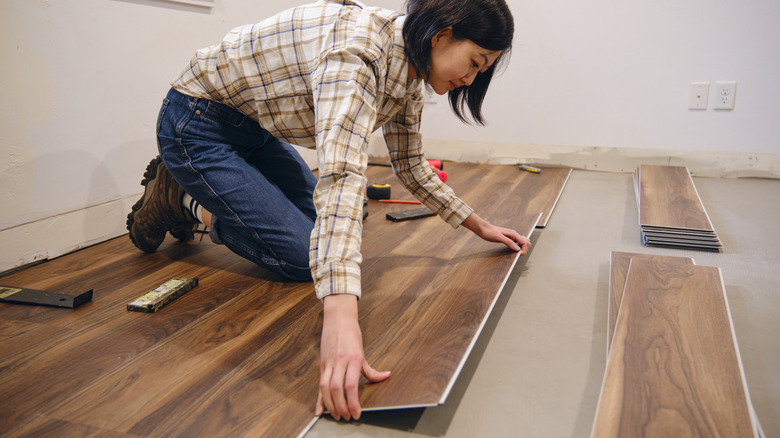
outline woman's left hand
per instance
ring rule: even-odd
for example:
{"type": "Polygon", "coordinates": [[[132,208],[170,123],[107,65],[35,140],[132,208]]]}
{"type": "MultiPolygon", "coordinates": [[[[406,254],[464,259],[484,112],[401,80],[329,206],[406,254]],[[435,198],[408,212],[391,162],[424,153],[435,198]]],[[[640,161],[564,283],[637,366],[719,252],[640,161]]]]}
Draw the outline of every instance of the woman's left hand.
{"type": "Polygon", "coordinates": [[[517,231],[510,229],[496,226],[491,224],[479,217],[476,213],[472,213],[468,218],[462,222],[462,225],[484,240],[493,242],[502,243],[514,251],[522,251],[520,255],[524,255],[531,246],[531,242],[527,237],[520,235],[517,231]]]}

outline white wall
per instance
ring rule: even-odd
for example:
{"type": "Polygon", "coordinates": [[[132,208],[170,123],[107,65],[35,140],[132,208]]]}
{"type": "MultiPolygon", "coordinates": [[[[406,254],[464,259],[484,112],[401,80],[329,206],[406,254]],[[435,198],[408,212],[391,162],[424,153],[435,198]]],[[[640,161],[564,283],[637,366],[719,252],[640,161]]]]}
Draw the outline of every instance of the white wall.
{"type": "MultiPolygon", "coordinates": [[[[517,25],[513,60],[488,95],[484,109],[490,126],[480,129],[459,124],[440,97],[432,97],[424,116],[425,141],[444,159],[451,147],[460,158],[500,156],[505,159],[526,160],[544,150],[566,150],[580,157],[581,146],[633,154],[638,150],[706,151],[720,162],[728,161],[753,166],[760,156],[769,175],[774,175],[780,150],[780,80],[780,25],[780,2],[772,0],[654,1],[509,0],[517,25]],[[738,80],[735,111],[693,111],[687,110],[690,81],[738,80]]],[[[7,0],[0,2],[0,55],[3,60],[0,92],[0,271],[38,259],[51,257],[124,233],[124,217],[141,191],[140,178],[147,163],[156,153],[153,122],[170,81],[183,67],[195,49],[213,43],[234,26],[255,21],[303,1],[216,0],[212,9],[154,0],[7,0]]],[[[370,3],[394,9],[402,8],[403,0],[377,0],[370,3]]]]}
{"type": "Polygon", "coordinates": [[[448,118],[446,104],[426,115],[425,135],[441,139],[507,143],[763,153],[780,154],[780,5],[777,0],[641,0],[637,1],[593,0],[585,2],[573,0],[509,0],[517,23],[511,64],[487,97],[486,109],[490,129],[463,127],[448,118]],[[688,110],[690,82],[737,80],[736,108],[732,111],[713,110],[714,95],[707,111],[688,110]]]}

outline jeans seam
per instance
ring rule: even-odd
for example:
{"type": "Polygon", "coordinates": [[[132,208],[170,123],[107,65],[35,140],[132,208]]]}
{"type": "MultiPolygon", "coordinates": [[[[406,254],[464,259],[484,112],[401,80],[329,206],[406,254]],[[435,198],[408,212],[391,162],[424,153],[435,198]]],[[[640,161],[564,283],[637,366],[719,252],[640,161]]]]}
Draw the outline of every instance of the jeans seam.
{"type": "MultiPolygon", "coordinates": [[[[225,210],[229,212],[238,225],[244,229],[248,234],[252,236],[252,239],[261,244],[274,256],[273,260],[278,264],[283,262],[276,253],[271,246],[266,243],[257,233],[254,229],[246,225],[240,217],[211,186],[205,179],[200,171],[195,168],[186,147],[181,140],[181,135],[176,139],[183,154],[187,159],[185,166],[189,171],[196,175],[201,186],[208,190],[212,197],[220,202],[225,210]]],[[[263,260],[268,259],[262,255],[251,250],[246,251],[263,260]]],[[[182,132],[187,123],[182,123],[182,132]]],[[[221,236],[219,236],[223,243],[226,239],[221,236]]],[[[188,122],[191,121],[192,117],[188,117],[188,122]]],[[[243,245],[237,245],[243,248],[247,248],[243,245]]]]}

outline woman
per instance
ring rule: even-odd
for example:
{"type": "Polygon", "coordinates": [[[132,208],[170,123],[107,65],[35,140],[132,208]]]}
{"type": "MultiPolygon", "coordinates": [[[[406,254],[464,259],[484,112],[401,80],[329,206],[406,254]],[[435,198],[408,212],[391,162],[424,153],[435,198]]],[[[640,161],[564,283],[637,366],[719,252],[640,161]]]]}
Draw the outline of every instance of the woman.
{"type": "Polygon", "coordinates": [[[408,0],[408,15],[365,6],[352,0],[318,2],[286,11],[257,24],[235,28],[218,44],[198,51],[165,98],[158,121],[159,157],[151,162],[144,177],[145,193],[127,217],[131,240],[143,251],[154,252],[169,232],[181,240],[191,239],[198,222],[210,227],[212,239],[242,256],[291,280],[314,280],[316,295],[323,301],[324,315],[321,343],[321,381],[315,414],[328,410],[335,419],[360,418],[357,387],[361,374],[374,383],[388,378],[389,372],[377,372],[365,360],[357,310],[361,289],[360,279],[362,214],[368,139],[373,131],[382,126],[394,172],[406,188],[453,227],[464,226],[485,240],[498,242],[523,253],[531,246],[529,240],[515,231],[491,225],[478,216],[432,173],[423,156],[419,129],[423,98],[423,82],[439,94],[449,93],[451,107],[461,120],[467,121],[466,108],[476,123],[484,124],[480,107],[494,72],[512,45],[513,19],[504,0],[408,0]],[[319,164],[318,180],[289,143],[317,149],[319,164]]]}

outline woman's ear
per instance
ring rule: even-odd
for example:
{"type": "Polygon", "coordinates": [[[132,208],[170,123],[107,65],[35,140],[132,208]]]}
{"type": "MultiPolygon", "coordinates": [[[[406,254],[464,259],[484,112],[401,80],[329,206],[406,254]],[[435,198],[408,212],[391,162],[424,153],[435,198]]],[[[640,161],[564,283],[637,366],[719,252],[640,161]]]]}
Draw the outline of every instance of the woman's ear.
{"type": "Polygon", "coordinates": [[[452,33],[453,27],[449,26],[441,30],[432,38],[431,43],[431,48],[435,47],[439,43],[442,38],[447,39],[451,38],[452,37],[452,33]]]}

